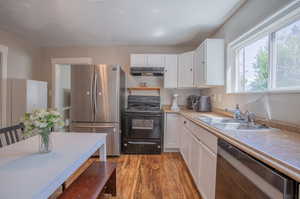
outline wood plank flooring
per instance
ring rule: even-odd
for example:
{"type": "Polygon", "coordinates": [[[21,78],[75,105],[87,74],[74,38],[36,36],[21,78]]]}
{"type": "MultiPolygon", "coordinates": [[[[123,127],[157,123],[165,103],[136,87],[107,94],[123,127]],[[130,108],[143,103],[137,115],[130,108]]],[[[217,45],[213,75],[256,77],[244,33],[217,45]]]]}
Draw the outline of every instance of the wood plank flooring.
{"type": "Polygon", "coordinates": [[[201,198],[190,176],[183,160],[179,153],[164,153],[161,155],[125,155],[115,158],[109,158],[108,161],[118,162],[117,175],[117,197],[105,196],[100,196],[99,199],[201,199],[201,198]]]}

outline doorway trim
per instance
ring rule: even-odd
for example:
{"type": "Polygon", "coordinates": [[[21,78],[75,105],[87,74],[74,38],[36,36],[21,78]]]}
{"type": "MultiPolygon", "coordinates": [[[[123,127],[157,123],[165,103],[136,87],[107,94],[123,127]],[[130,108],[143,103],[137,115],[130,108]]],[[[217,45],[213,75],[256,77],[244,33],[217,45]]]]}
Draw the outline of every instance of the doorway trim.
{"type": "Polygon", "coordinates": [[[88,57],[80,57],[76,58],[51,58],[52,73],[51,84],[51,89],[49,93],[51,98],[51,108],[55,108],[55,98],[56,92],[55,94],[56,86],[55,84],[56,80],[56,70],[57,64],[92,64],[92,58],[88,57]]]}
{"type": "Polygon", "coordinates": [[[0,64],[0,72],[1,78],[0,76],[1,86],[1,90],[0,88],[1,94],[0,104],[1,116],[0,126],[3,127],[7,125],[7,85],[7,67],[8,51],[8,47],[3,45],[0,45],[1,63],[0,64]]]}

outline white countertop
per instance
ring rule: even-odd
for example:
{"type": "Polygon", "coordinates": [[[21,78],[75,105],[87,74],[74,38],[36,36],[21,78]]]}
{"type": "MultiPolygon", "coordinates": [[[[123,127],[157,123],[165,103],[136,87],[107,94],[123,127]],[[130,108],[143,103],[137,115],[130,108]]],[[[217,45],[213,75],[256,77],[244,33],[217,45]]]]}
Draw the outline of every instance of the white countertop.
{"type": "Polygon", "coordinates": [[[52,152],[45,154],[39,154],[38,151],[39,137],[35,136],[17,143],[1,148],[0,149],[0,199],[46,199],[93,154],[101,147],[102,155],[106,156],[105,146],[106,144],[106,134],[86,133],[52,133],[53,148],[52,152]]]}

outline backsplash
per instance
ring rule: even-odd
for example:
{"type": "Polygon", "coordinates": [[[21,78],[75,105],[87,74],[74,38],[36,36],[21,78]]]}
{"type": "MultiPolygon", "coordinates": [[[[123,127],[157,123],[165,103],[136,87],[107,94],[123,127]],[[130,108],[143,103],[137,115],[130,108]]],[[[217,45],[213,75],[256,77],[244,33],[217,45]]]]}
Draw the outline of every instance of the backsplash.
{"type": "Polygon", "coordinates": [[[259,116],[270,120],[274,120],[281,121],[298,125],[300,124],[300,109],[299,105],[300,93],[277,93],[247,94],[226,94],[225,90],[222,86],[221,88],[203,89],[202,94],[211,96],[212,100],[213,107],[223,109],[228,108],[233,109],[237,103],[240,105],[242,111],[248,110],[255,113],[259,116]]]}
{"type": "Polygon", "coordinates": [[[179,95],[178,100],[178,104],[181,105],[186,105],[186,100],[189,95],[200,95],[200,89],[164,89],[163,86],[163,77],[132,76],[127,72],[127,88],[132,87],[139,87],[141,82],[145,82],[147,83],[147,87],[157,87],[161,88],[160,93],[156,91],[136,91],[132,92],[132,94],[141,95],[161,95],[161,104],[164,105],[170,105],[172,102],[172,98],[173,94],[177,93],[179,95]]]}

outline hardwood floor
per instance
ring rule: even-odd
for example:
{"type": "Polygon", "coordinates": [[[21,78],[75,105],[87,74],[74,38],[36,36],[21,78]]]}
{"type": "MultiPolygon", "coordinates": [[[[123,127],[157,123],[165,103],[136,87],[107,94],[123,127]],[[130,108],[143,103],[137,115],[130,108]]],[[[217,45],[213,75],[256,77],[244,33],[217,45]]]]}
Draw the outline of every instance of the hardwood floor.
{"type": "Polygon", "coordinates": [[[188,172],[184,162],[179,153],[164,153],[161,155],[123,155],[117,158],[109,158],[109,161],[118,162],[117,175],[117,197],[105,196],[100,196],[99,199],[201,199],[201,198],[188,172]]]}

